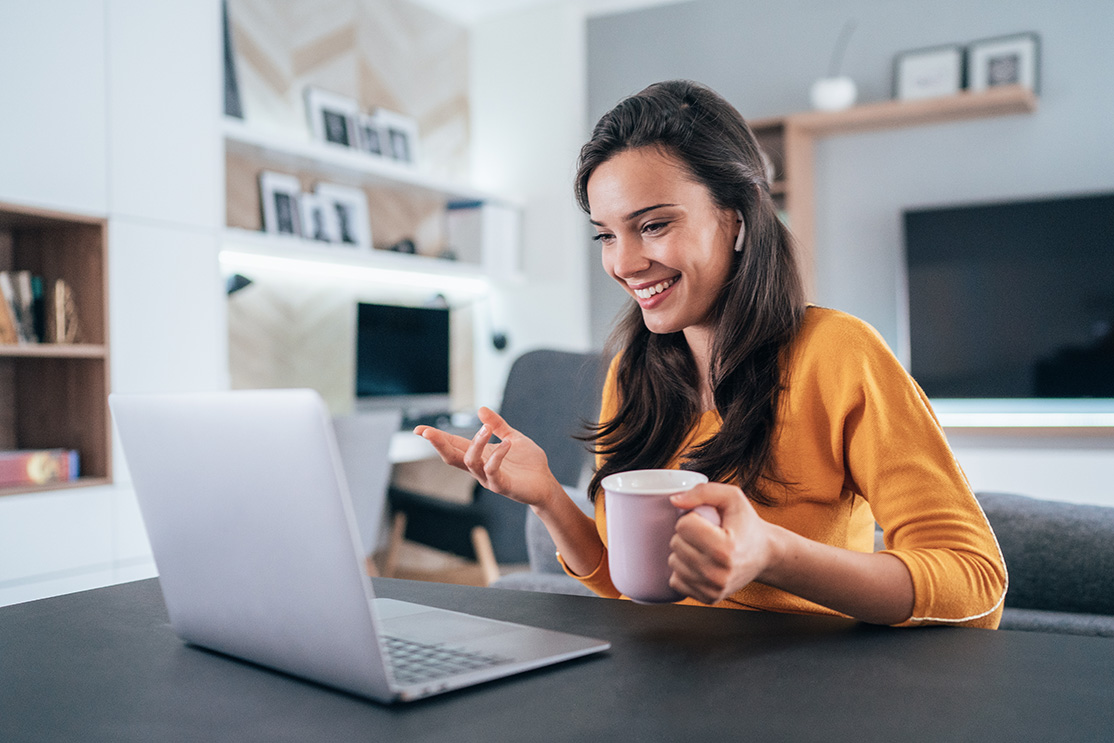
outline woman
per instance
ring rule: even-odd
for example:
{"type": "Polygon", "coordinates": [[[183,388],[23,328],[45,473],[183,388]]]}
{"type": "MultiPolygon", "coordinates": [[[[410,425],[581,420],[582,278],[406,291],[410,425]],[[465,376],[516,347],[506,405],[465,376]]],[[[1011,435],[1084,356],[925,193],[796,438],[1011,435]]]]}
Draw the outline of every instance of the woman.
{"type": "Polygon", "coordinates": [[[432,442],[446,462],[471,472],[485,487],[531,506],[553,536],[566,570],[601,595],[619,597],[607,573],[602,478],[615,471],[681,466],[706,473],[712,481],[673,499],[680,509],[710,504],[720,512],[721,527],[690,514],[679,520],[671,546],[672,586],[694,603],[795,612],[841,614],[881,624],[954,623],[996,628],[1006,588],[1006,571],[995,539],[923,395],[873,329],[849,315],[805,304],[789,234],[777,217],[755,140],[739,113],[715,93],[694,83],[676,81],[653,85],[607,112],[582,150],[576,182],[577,199],[596,228],[604,268],[635,300],[615,333],[622,348],[611,363],[595,439],[598,468],[588,491],[595,504],[595,521],[583,515],[548,471],[544,452],[490,410],[481,409],[482,428],[471,441],[422,426],[415,431],[432,442]],[[886,551],[872,552],[875,520],[883,527],[886,551]]]}

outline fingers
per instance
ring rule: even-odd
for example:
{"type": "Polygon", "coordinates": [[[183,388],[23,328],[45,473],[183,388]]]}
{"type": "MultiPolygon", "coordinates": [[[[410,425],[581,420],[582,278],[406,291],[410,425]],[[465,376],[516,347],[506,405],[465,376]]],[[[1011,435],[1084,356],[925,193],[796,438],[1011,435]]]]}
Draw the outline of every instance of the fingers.
{"type": "MultiPolygon", "coordinates": [[[[721,483],[705,483],[671,497],[671,501],[675,507],[690,510],[706,506],[713,507],[719,515],[722,529],[732,533],[739,533],[746,519],[754,511],[745,495],[738,487],[721,483]]],[[[680,521],[688,521],[686,516],[680,521]]]]}
{"type": "Polygon", "coordinates": [[[463,457],[469,443],[468,439],[427,426],[419,426],[414,429],[414,433],[428,441],[435,449],[444,462],[457,468],[466,469],[464,464],[463,457]]]}
{"type": "Polygon", "coordinates": [[[477,414],[482,423],[488,427],[490,433],[501,440],[505,439],[516,432],[499,414],[486,407],[482,407],[478,410],[477,414]]]}
{"type": "Polygon", "coordinates": [[[466,467],[482,484],[486,484],[486,478],[484,470],[484,456],[486,448],[491,436],[491,431],[487,424],[483,424],[470,441],[463,455],[463,459],[466,467]]]}

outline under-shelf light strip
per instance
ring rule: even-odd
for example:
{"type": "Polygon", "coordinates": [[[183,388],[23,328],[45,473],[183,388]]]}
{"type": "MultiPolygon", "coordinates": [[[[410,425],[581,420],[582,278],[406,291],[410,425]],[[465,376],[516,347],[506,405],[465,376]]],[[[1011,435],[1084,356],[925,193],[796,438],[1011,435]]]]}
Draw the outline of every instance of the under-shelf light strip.
{"type": "Polygon", "coordinates": [[[274,271],[304,275],[310,274],[320,278],[418,287],[465,293],[476,296],[486,294],[489,288],[486,280],[478,277],[457,276],[369,266],[359,266],[295,258],[262,255],[225,249],[220,254],[220,263],[228,269],[274,271]]]}
{"type": "Polygon", "coordinates": [[[1114,427],[1114,413],[1095,412],[1091,413],[1074,412],[1066,413],[1044,412],[1025,412],[1003,413],[981,412],[952,412],[938,414],[944,428],[1073,428],[1096,427],[1114,427]]]}

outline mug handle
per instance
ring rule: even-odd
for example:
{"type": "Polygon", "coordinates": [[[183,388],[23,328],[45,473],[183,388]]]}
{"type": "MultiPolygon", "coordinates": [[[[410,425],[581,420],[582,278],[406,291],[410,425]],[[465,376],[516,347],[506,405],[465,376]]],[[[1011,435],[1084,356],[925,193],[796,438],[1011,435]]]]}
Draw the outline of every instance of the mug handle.
{"type": "Polygon", "coordinates": [[[713,507],[709,505],[702,505],[686,511],[681,515],[689,513],[695,513],[700,516],[713,525],[717,527],[721,526],[721,519],[717,510],[713,507]]]}

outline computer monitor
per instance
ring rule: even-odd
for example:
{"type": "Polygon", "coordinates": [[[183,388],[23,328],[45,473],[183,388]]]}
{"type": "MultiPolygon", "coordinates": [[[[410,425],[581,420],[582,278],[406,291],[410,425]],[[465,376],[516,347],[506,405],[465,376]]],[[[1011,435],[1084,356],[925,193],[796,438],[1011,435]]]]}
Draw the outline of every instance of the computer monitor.
{"type": "Polygon", "coordinates": [[[408,411],[422,410],[429,411],[450,409],[450,310],[446,308],[411,307],[365,303],[357,304],[356,333],[356,398],[358,408],[396,407],[408,411]]]}

